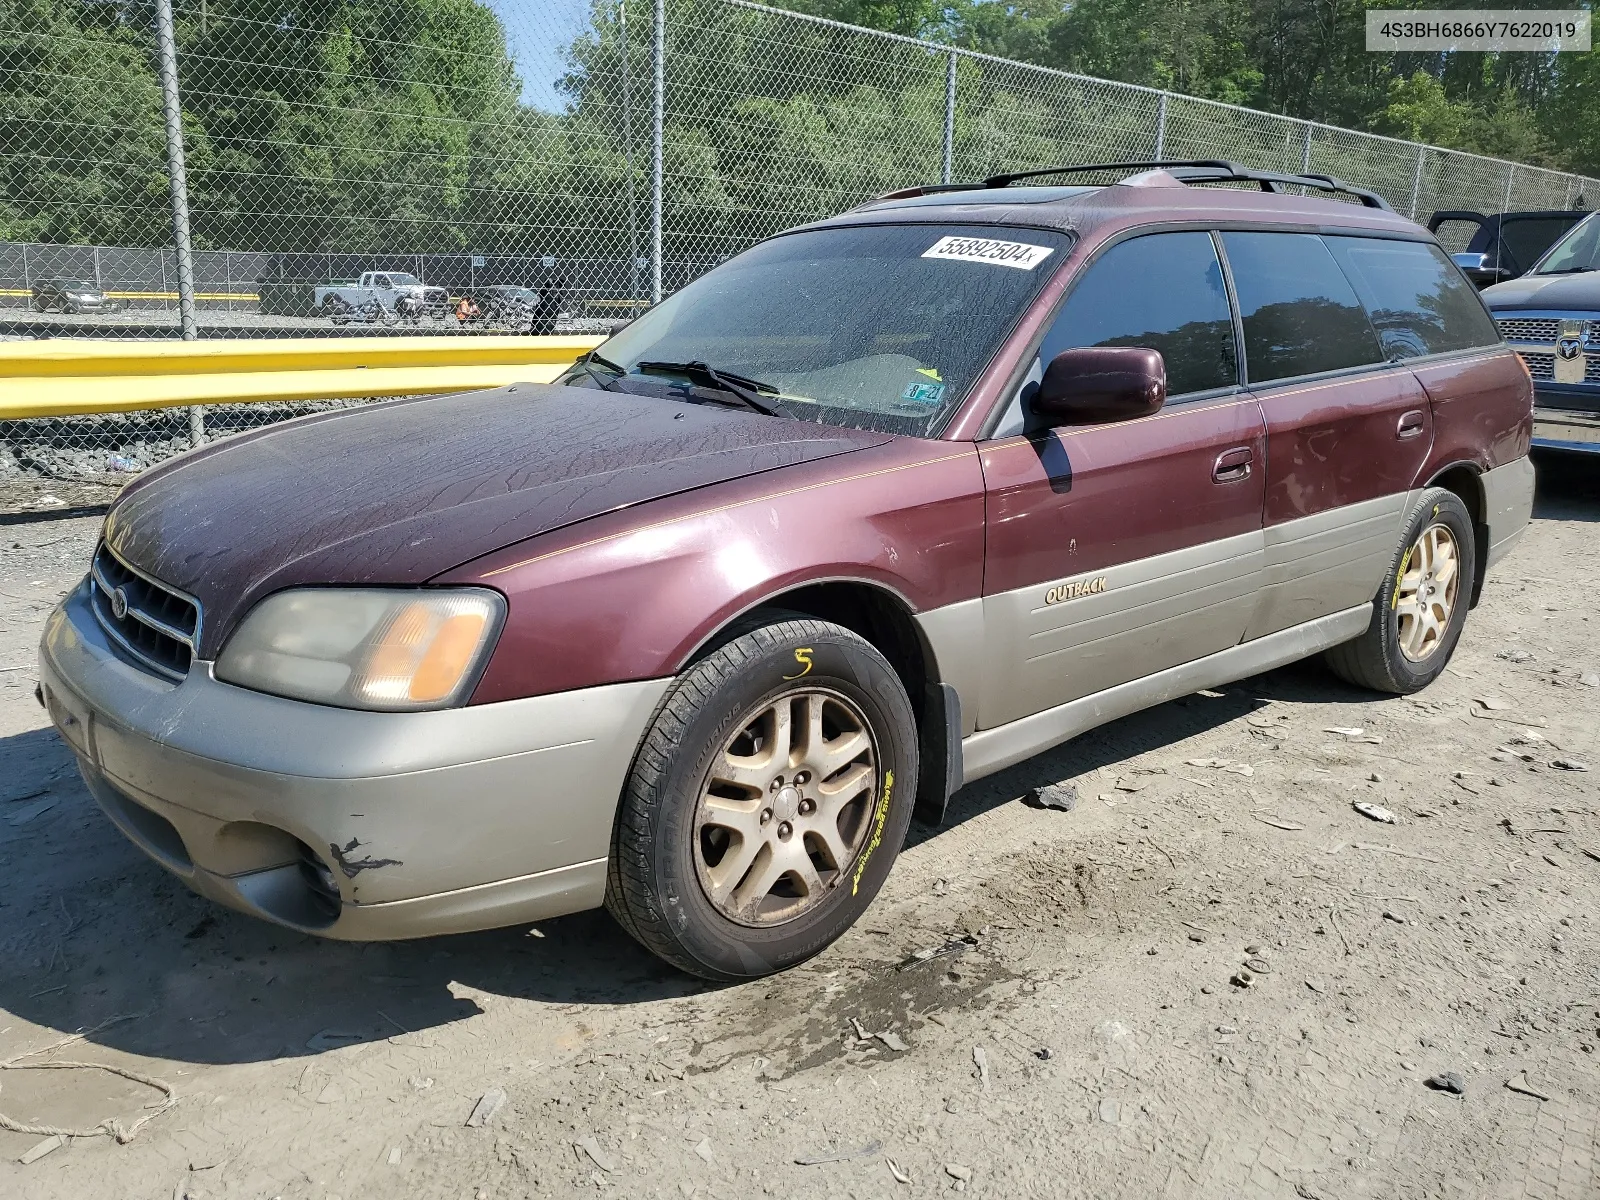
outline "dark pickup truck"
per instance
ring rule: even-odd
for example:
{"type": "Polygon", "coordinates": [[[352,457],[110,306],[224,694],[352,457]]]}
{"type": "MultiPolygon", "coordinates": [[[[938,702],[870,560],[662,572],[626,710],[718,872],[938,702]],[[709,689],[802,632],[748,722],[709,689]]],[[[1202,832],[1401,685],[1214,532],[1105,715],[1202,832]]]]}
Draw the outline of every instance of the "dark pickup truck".
{"type": "Polygon", "coordinates": [[[1535,384],[1533,444],[1539,447],[1600,454],[1600,216],[1590,215],[1563,237],[1522,277],[1487,289],[1482,293],[1502,335],[1523,359],[1535,384]]]}
{"type": "Polygon", "coordinates": [[[1468,277],[1481,288],[1522,276],[1537,262],[1554,242],[1588,214],[1586,210],[1549,210],[1506,212],[1488,215],[1466,210],[1440,210],[1429,220],[1428,228],[1446,244],[1460,244],[1460,231],[1447,227],[1464,225],[1470,228],[1464,250],[1451,256],[1468,277]]]}

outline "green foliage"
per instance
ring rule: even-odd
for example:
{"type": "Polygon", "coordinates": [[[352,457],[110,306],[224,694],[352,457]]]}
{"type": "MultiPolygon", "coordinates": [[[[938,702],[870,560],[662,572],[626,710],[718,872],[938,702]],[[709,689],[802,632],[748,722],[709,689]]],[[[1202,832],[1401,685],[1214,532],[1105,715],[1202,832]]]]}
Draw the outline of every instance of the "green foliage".
{"type": "MultiPolygon", "coordinates": [[[[615,258],[623,247],[646,252],[651,72],[648,6],[637,4],[625,39],[617,0],[592,0],[587,28],[570,47],[560,113],[524,105],[500,18],[481,0],[179,0],[177,30],[195,245],[243,250],[465,251],[615,258]]],[[[789,0],[803,11],[1046,66],[1516,159],[1600,170],[1600,61],[1592,55],[1376,55],[1363,50],[1361,0],[889,0],[789,0]]],[[[666,255],[687,271],[736,251],[755,237],[839,211],[879,191],[940,178],[947,54],[813,23],[786,22],[709,0],[667,0],[672,29],[667,74],[666,255]]],[[[150,5],[143,0],[0,0],[0,239],[160,246],[170,240],[163,126],[150,5]]],[[[954,132],[955,175],[965,178],[1063,161],[1126,158],[1150,153],[1156,98],[1005,63],[960,58],[954,132]]],[[[1169,154],[1231,156],[1294,170],[1302,152],[1298,130],[1210,105],[1173,104],[1166,133],[1169,154]]],[[[1395,164],[1375,163],[1381,152],[1329,134],[1318,144],[1318,166],[1358,180],[1406,173],[1407,148],[1394,146],[1395,164]]]]}
{"type": "Polygon", "coordinates": [[[205,31],[189,24],[180,40],[187,109],[207,131],[212,153],[190,168],[197,244],[275,249],[398,250],[424,245],[437,250],[469,249],[467,224],[480,214],[482,189],[475,181],[494,172],[493,153],[500,132],[519,129],[516,84],[499,22],[490,10],[471,0],[315,0],[293,11],[291,24],[272,0],[213,0],[205,31]]]}
{"type": "Polygon", "coordinates": [[[84,5],[71,0],[0,0],[0,125],[0,239],[60,242],[96,242],[126,240],[139,245],[171,238],[160,87],[145,50],[146,38],[129,17],[113,5],[84,5]]]}

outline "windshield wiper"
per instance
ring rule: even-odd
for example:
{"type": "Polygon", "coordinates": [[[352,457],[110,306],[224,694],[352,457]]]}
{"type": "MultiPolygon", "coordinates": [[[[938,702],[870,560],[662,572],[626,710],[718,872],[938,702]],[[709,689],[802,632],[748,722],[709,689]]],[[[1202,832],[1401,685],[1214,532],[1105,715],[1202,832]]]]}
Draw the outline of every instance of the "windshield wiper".
{"type": "Polygon", "coordinates": [[[718,370],[701,360],[678,362],[652,360],[635,363],[635,368],[642,373],[666,373],[683,375],[693,383],[710,387],[736,398],[746,407],[763,415],[777,416],[776,410],[758,398],[756,392],[777,393],[777,389],[771,385],[738,374],[718,370]]]}
{"type": "Polygon", "coordinates": [[[613,385],[614,379],[624,377],[627,372],[619,366],[592,350],[577,360],[576,365],[603,390],[614,390],[613,385]],[[613,373],[613,378],[608,378],[595,369],[596,365],[605,368],[613,373]]]}

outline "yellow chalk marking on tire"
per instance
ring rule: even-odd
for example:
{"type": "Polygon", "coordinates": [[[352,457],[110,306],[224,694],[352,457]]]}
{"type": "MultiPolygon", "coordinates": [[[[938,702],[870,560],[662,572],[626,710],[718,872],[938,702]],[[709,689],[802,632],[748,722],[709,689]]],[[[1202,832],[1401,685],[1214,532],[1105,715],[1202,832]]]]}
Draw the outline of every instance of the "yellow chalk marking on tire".
{"type": "Polygon", "coordinates": [[[794,675],[787,675],[783,677],[784,681],[789,681],[800,678],[810,673],[813,667],[812,657],[813,649],[808,647],[794,649],[794,656],[797,663],[804,668],[794,675]]]}
{"type": "Polygon", "coordinates": [[[852,896],[857,894],[859,882],[871,856],[881,843],[884,828],[890,807],[894,777],[892,770],[885,773],[882,794],[875,815],[872,837],[859,858],[852,878],[852,896]]]}
{"type": "Polygon", "coordinates": [[[1391,604],[1391,610],[1397,608],[1401,589],[1401,582],[1406,572],[1410,558],[1415,547],[1414,545],[1406,550],[1398,569],[1391,604]]]}

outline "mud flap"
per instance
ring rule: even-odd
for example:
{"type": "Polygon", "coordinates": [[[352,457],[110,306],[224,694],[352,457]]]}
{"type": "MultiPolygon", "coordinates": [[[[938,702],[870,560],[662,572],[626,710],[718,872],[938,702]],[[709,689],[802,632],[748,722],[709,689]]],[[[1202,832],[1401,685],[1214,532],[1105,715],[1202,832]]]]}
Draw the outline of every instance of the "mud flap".
{"type": "Polygon", "coordinates": [[[962,785],[963,775],[961,702],[959,694],[949,683],[928,684],[923,706],[920,736],[922,764],[913,814],[915,819],[925,824],[936,826],[943,823],[949,798],[962,785]]]}

